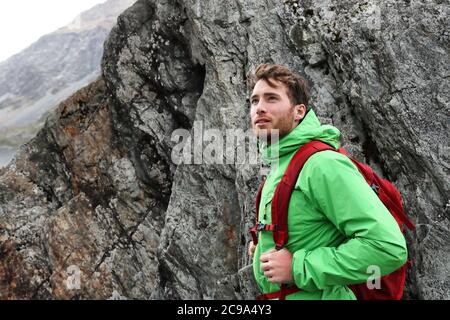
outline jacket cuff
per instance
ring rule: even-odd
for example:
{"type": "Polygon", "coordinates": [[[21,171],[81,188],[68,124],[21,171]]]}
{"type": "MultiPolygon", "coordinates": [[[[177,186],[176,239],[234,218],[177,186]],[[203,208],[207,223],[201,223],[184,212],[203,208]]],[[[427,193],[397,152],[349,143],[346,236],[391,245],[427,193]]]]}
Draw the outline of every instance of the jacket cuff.
{"type": "Polygon", "coordinates": [[[302,290],[311,292],[320,290],[315,286],[313,279],[308,279],[309,276],[306,271],[305,259],[308,252],[304,249],[296,251],[293,255],[292,264],[292,268],[293,278],[296,286],[302,290]]]}

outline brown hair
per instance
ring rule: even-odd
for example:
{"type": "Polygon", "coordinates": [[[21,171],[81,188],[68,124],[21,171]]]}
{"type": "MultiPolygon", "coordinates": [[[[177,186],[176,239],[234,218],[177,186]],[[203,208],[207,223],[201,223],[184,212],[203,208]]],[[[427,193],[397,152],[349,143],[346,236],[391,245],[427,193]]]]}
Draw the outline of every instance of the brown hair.
{"type": "Polygon", "coordinates": [[[262,79],[266,81],[271,87],[276,87],[272,80],[276,80],[284,84],[287,88],[287,93],[290,100],[293,105],[304,104],[308,110],[309,95],[308,88],[305,78],[298,74],[293,72],[285,66],[274,64],[275,65],[265,64],[260,64],[256,69],[254,74],[249,76],[248,83],[250,88],[252,91],[256,83],[256,82],[262,79]]]}

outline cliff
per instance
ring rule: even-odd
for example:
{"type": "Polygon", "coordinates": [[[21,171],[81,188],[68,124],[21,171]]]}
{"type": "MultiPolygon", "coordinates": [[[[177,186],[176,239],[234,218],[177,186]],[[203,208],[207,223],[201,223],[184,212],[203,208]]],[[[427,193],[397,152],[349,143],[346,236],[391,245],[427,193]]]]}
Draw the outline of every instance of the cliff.
{"type": "Polygon", "coordinates": [[[207,163],[212,156],[205,155],[201,164],[175,163],[172,151],[177,145],[172,133],[177,129],[186,129],[194,135],[196,124],[222,132],[249,129],[247,76],[260,62],[273,62],[287,65],[305,74],[311,84],[312,104],[321,120],[341,128],[343,146],[356,158],[370,164],[400,189],[406,210],[418,227],[406,233],[410,254],[414,264],[408,273],[406,298],[425,299],[450,299],[450,260],[449,141],[448,137],[450,42],[447,28],[450,10],[448,3],[436,0],[416,1],[267,1],[203,1],[199,0],[171,1],[139,0],[120,16],[105,44],[102,66],[102,78],[79,91],[63,102],[34,139],[22,147],[15,161],[0,172],[0,298],[74,298],[231,299],[251,298],[254,290],[248,274],[246,245],[249,240],[247,229],[254,220],[254,197],[261,179],[259,163],[207,163]]]}

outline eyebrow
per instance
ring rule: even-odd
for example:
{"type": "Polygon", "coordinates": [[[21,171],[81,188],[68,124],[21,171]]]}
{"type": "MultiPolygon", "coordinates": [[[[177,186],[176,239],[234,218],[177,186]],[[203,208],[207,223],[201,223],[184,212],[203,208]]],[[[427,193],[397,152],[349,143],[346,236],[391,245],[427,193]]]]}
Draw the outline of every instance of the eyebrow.
{"type": "MultiPolygon", "coordinates": [[[[280,97],[280,95],[276,93],[272,92],[266,92],[268,93],[264,93],[263,96],[275,96],[280,97]]],[[[254,98],[259,96],[257,95],[252,95],[250,98],[251,101],[254,98]]]]}

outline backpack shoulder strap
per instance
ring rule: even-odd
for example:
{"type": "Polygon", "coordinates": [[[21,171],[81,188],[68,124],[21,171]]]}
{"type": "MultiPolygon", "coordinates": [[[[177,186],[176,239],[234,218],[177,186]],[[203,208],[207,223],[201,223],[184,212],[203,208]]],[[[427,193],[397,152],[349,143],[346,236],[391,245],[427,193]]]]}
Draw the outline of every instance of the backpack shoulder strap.
{"type": "Polygon", "coordinates": [[[291,195],[299,175],[306,161],[314,154],[319,151],[330,150],[337,151],[334,148],[320,141],[313,140],[300,147],[291,160],[280,182],[275,190],[271,208],[272,216],[272,223],[274,226],[273,236],[277,251],[278,250],[282,249],[286,244],[288,240],[288,231],[287,224],[288,208],[291,195]]]}
{"type": "Polygon", "coordinates": [[[249,229],[250,235],[251,233],[252,240],[255,246],[258,242],[258,235],[257,237],[259,218],[259,209],[261,198],[262,190],[264,186],[266,180],[264,180],[258,191],[256,198],[256,221],[255,226],[249,229]]]}
{"type": "Polygon", "coordinates": [[[258,191],[256,199],[256,219],[257,223],[259,219],[259,209],[261,198],[262,190],[264,186],[266,180],[264,180],[261,185],[258,191]]]}

